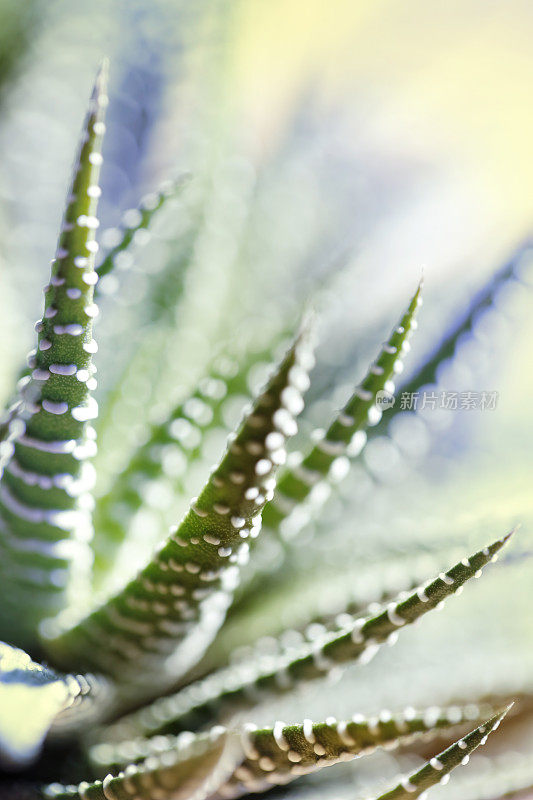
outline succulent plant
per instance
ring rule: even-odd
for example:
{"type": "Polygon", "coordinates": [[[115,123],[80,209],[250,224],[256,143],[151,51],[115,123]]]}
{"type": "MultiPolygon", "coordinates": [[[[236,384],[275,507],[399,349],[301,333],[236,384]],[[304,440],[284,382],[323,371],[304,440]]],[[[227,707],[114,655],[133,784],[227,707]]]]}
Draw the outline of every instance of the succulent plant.
{"type": "MultiPolygon", "coordinates": [[[[179,523],[167,533],[145,531],[149,542],[160,540],[148,564],[130,574],[130,522],[143,505],[147,486],[165,470],[177,494],[185,491],[182,472],[171,469],[176,460],[192,469],[211,430],[224,425],[223,404],[247,392],[252,367],[279,352],[288,335],[286,324],[261,352],[248,352],[238,365],[223,352],[214,355],[208,375],[139,441],[129,463],[100,497],[91,497],[98,407],[94,399],[97,348],[93,335],[99,276],[108,275],[134,239],[184,181],[178,180],[146,200],[96,267],[98,183],[107,96],[105,64],[97,77],[81,139],[41,319],[36,326],[37,340],[2,425],[2,476],[0,482],[0,574],[2,594],[0,665],[0,749],[3,772],[1,787],[5,797],[104,800],[237,797],[287,783],[329,765],[393,747],[408,747],[420,755],[430,745],[436,754],[379,798],[414,798],[443,781],[483,743],[510,708],[510,697],[473,697],[444,706],[363,715],[347,706],[344,719],[255,722],[259,705],[280,703],[309,683],[331,677],[349,663],[367,664],[382,644],[394,644],[398,634],[444,603],[495,559],[511,535],[500,533],[494,542],[432,574],[403,574],[399,585],[387,586],[378,561],[369,593],[342,590],[321,609],[304,608],[288,632],[277,619],[268,650],[252,646],[239,664],[212,650],[227,619],[240,626],[250,597],[260,597],[264,587],[291,584],[302,530],[319,520],[320,506],[358,458],[372,429],[380,430],[399,409],[379,410],[379,397],[393,394],[421,298],[421,284],[360,384],[326,428],[299,445],[302,454],[286,459],[286,444],[295,434],[313,363],[313,316],[307,313],[250,406],[204,486],[179,523]],[[273,568],[245,569],[268,540],[277,542],[285,558],[273,568]],[[448,745],[441,753],[435,743],[445,738],[448,745]]],[[[412,392],[431,381],[479,310],[490,304],[497,288],[514,274],[514,260],[496,276],[448,338],[405,385],[412,392]]],[[[241,644],[254,644],[244,624],[241,644]]]]}

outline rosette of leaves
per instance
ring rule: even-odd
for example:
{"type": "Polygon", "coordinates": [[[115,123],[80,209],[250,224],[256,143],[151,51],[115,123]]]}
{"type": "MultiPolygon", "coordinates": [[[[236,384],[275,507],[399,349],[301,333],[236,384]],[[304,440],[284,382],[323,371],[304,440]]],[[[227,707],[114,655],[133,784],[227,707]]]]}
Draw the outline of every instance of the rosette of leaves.
{"type": "MultiPolygon", "coordinates": [[[[3,472],[0,482],[0,572],[2,599],[0,665],[0,726],[1,790],[6,797],[105,800],[239,797],[296,781],[327,766],[391,748],[438,753],[379,797],[409,799],[442,782],[482,744],[510,709],[507,697],[471,697],[445,705],[415,708],[379,709],[369,716],[347,706],[342,719],[253,722],[259,703],[279,703],[352,663],[367,664],[382,644],[393,644],[402,632],[439,607],[496,558],[510,534],[418,578],[406,574],[403,586],[379,588],[380,569],[376,571],[377,596],[347,597],[344,608],[326,608],[319,618],[310,608],[307,620],[278,635],[269,655],[256,648],[241,665],[220,665],[194,680],[190,670],[202,671],[202,660],[223,627],[247,562],[262,539],[276,538],[283,543],[288,524],[319,513],[321,488],[334,488],[364,447],[368,428],[380,424],[379,395],[393,394],[421,299],[420,285],[362,380],[337,414],[306,444],[299,458],[286,461],[287,442],[295,435],[313,365],[311,318],[304,318],[247,408],[204,486],[180,521],[159,534],[159,544],[149,561],[131,577],[127,565],[131,518],[143,507],[146,487],[176,458],[192,470],[213,427],[223,425],[223,401],[247,391],[249,374],[257,360],[252,352],[238,364],[221,353],[197,388],[148,431],[128,464],[103,496],[92,498],[92,460],[97,446],[98,407],[94,399],[97,346],[93,335],[99,274],[95,266],[99,169],[107,101],[105,64],[96,81],[82,135],[36,339],[2,425],[3,472]],[[106,586],[105,575],[113,573],[115,582],[106,586]]],[[[100,264],[101,274],[112,272],[116,258],[130,247],[136,229],[145,228],[176,187],[168,187],[145,202],[100,264]]],[[[453,352],[454,344],[475,316],[474,308],[411,380],[410,387],[423,386],[453,352]]],[[[478,310],[490,303],[496,288],[491,284],[476,302],[478,310]]],[[[281,333],[261,355],[263,360],[280,350],[281,333]]],[[[513,264],[496,277],[496,285],[512,276],[513,264]]],[[[183,481],[170,470],[175,492],[183,492],[183,481]]]]}

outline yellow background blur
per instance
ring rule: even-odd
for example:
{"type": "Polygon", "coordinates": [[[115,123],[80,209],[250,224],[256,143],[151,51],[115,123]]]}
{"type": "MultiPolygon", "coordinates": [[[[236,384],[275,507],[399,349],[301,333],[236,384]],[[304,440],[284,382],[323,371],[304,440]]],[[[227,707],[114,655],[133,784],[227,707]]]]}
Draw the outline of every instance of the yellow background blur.
{"type": "Polygon", "coordinates": [[[324,98],[332,102],[342,97],[345,104],[355,92],[375,99],[374,134],[377,140],[403,139],[415,149],[437,151],[456,164],[477,184],[487,218],[504,228],[510,241],[527,231],[533,217],[531,141],[533,137],[532,57],[533,3],[522,0],[507,2],[394,2],[387,0],[360,3],[353,0],[253,0],[238,6],[231,61],[233,66],[232,91],[247,98],[260,128],[280,125],[293,106],[294,99],[310,79],[322,89],[324,98]]]}

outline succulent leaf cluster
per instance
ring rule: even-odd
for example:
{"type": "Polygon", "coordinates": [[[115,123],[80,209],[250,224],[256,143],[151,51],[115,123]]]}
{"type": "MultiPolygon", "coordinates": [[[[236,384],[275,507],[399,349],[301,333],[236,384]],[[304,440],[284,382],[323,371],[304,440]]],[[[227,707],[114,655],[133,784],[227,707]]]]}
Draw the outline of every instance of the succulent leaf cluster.
{"type": "MultiPolygon", "coordinates": [[[[471,697],[439,707],[379,710],[372,717],[347,707],[344,719],[253,722],[257,707],[300,693],[308,685],[332,677],[351,664],[367,665],[382,645],[393,645],[404,630],[438,608],[496,558],[511,534],[400,585],[378,587],[377,596],[346,597],[341,609],[335,604],[284,631],[282,620],[267,652],[253,645],[241,663],[204,660],[229,619],[238,619],[249,596],[260,596],[264,586],[291,581],[291,570],[305,526],[317,524],[325,501],[359,459],[368,438],[385,429],[399,408],[380,411],[380,394],[394,395],[421,301],[420,284],[366,374],[339,411],[287,458],[313,367],[314,318],[308,313],[290,334],[285,325],[261,352],[249,352],[237,366],[224,352],[215,355],[208,371],[188,397],[182,398],[139,440],[129,462],[103,494],[92,496],[99,409],[95,400],[97,347],[93,333],[99,277],[107,276],[168,198],[184,188],[182,178],[149,198],[96,266],[100,164],[107,102],[105,64],[97,77],[83,129],[37,335],[2,425],[2,475],[0,481],[0,576],[2,595],[0,663],[0,748],[2,768],[21,772],[1,782],[7,797],[66,800],[165,800],[238,797],[285,785],[328,766],[393,748],[436,753],[378,799],[414,799],[446,778],[484,742],[510,709],[510,697],[471,697]],[[147,485],[177,460],[192,469],[212,428],[223,424],[223,402],[248,392],[250,369],[283,351],[248,407],[199,494],[168,532],[159,531],[159,544],[145,566],[131,577],[128,566],[131,521],[144,504],[147,485]],[[248,569],[263,542],[275,541],[284,554],[283,564],[272,571],[248,569]],[[46,753],[46,777],[41,779],[43,745],[46,753]]],[[[405,385],[412,392],[433,379],[479,311],[491,303],[497,288],[514,275],[514,260],[494,278],[459,324],[405,385]]],[[[183,472],[169,469],[175,493],[184,494],[183,472]]]]}

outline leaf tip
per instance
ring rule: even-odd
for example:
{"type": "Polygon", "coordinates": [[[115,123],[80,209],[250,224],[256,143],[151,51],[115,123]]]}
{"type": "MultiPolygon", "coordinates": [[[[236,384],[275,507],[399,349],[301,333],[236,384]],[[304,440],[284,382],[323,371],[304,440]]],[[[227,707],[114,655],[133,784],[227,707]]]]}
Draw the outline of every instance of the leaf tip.
{"type": "Polygon", "coordinates": [[[521,523],[518,523],[500,540],[501,546],[505,545],[514,535],[521,527],[521,523]]]}
{"type": "Polygon", "coordinates": [[[315,359],[314,352],[316,343],[318,315],[313,307],[309,305],[305,309],[302,315],[293,344],[302,366],[308,371],[312,369],[315,363],[315,359]]]}
{"type": "Polygon", "coordinates": [[[422,267],[421,274],[413,299],[412,303],[415,309],[422,305],[423,301],[422,295],[425,281],[424,267],[422,267]]]}
{"type": "Polygon", "coordinates": [[[109,73],[110,60],[108,56],[104,56],[101,60],[98,69],[95,82],[95,86],[101,86],[105,88],[108,79],[109,73]]]}
{"type": "Polygon", "coordinates": [[[109,74],[109,57],[103,57],[98,68],[95,79],[91,96],[91,101],[100,106],[105,106],[107,103],[107,90],[109,74]]]}
{"type": "Polygon", "coordinates": [[[317,324],[318,315],[314,306],[310,304],[307,304],[303,311],[298,329],[297,336],[298,338],[303,337],[308,337],[313,334],[317,324]]]}
{"type": "Polygon", "coordinates": [[[503,548],[516,532],[521,525],[517,525],[501,538],[497,540],[488,546],[483,552],[486,555],[490,556],[489,560],[493,561],[497,559],[499,551],[503,548]]]}
{"type": "Polygon", "coordinates": [[[484,724],[489,727],[491,732],[495,731],[499,726],[503,720],[515,704],[515,700],[508,704],[508,705],[501,709],[484,724]]]}

